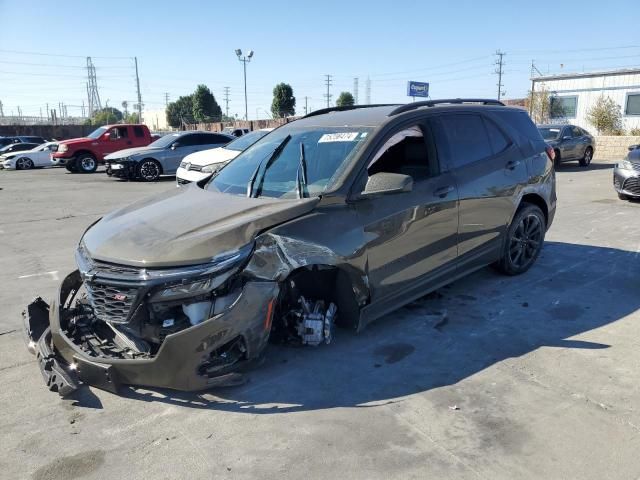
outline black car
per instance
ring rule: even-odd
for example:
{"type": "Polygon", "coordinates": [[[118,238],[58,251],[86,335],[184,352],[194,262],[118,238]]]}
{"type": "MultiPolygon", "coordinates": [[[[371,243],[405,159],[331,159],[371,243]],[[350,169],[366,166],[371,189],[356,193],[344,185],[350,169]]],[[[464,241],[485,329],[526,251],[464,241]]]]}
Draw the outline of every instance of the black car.
{"type": "Polygon", "coordinates": [[[578,161],[580,166],[586,167],[591,163],[595,149],[595,142],[590,133],[580,127],[573,125],[550,124],[548,125],[539,125],[538,129],[543,138],[555,151],[555,165],[570,161],[578,161]]]}
{"type": "Polygon", "coordinates": [[[25,318],[30,351],[37,352],[40,369],[50,389],[66,396],[81,382],[114,391],[123,383],[198,391],[237,380],[237,370],[260,358],[269,341],[312,346],[329,343],[340,325],[344,334],[361,331],[374,320],[486,265],[494,264],[507,275],[524,274],[537,260],[556,209],[555,175],[551,158],[552,153],[526,112],[492,100],[457,99],[394,105],[370,105],[322,109],[278,128],[247,148],[205,183],[196,183],[148,198],[104,216],[85,231],[76,251],[77,269],[64,278],[51,308],[40,298],[29,306],[25,318]]]}

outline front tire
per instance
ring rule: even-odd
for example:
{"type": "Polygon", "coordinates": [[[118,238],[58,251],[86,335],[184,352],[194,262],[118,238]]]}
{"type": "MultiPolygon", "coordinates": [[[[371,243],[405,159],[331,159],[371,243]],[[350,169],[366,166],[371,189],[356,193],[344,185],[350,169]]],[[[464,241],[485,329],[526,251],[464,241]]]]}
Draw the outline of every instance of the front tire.
{"type": "Polygon", "coordinates": [[[532,204],[524,203],[517,211],[507,231],[501,258],[496,265],[501,272],[508,275],[517,275],[526,272],[535,262],[542,248],[546,231],[546,219],[540,208],[532,204]]]}
{"type": "Polygon", "coordinates": [[[590,146],[585,149],[584,157],[578,161],[580,166],[585,167],[589,166],[592,160],[593,156],[593,150],[590,146]]]}
{"type": "Polygon", "coordinates": [[[16,160],[16,169],[19,170],[27,170],[31,169],[35,166],[34,165],[32,160],[26,157],[22,157],[16,160]]]}
{"type": "Polygon", "coordinates": [[[161,174],[161,168],[160,163],[153,159],[144,159],[140,164],[137,171],[140,178],[144,181],[148,182],[157,181],[161,174]]]}
{"type": "Polygon", "coordinates": [[[94,156],[90,154],[82,154],[76,159],[76,163],[78,170],[82,173],[94,173],[97,169],[97,162],[94,156]]]}

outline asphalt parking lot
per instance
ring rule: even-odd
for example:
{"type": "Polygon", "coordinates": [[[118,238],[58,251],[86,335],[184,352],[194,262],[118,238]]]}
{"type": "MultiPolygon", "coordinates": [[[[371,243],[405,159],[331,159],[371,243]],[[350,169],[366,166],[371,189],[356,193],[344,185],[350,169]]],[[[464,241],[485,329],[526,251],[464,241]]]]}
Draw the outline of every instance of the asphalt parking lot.
{"type": "Polygon", "coordinates": [[[103,174],[70,175],[64,169],[0,172],[0,301],[0,479],[193,478],[470,478],[627,479],[640,477],[640,327],[640,204],[619,201],[611,184],[611,164],[594,163],[588,170],[566,165],[558,171],[558,212],[539,262],[524,276],[507,278],[486,268],[382,319],[360,335],[338,330],[335,343],[315,348],[271,347],[264,364],[250,373],[247,385],[196,394],[130,388],[121,396],[86,388],[72,399],[64,400],[46,390],[34,358],[27,351],[22,340],[20,313],[35,295],[52,296],[61,278],[74,268],[73,251],[83,231],[104,213],[153,193],[175,188],[173,179],[150,184],[112,180],[103,174]]]}

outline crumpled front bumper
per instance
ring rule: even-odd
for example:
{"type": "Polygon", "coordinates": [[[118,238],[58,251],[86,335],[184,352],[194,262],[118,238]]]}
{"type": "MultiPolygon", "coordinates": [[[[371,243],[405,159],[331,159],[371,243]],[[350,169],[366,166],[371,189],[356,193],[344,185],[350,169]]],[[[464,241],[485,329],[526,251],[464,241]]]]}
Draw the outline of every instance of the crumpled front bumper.
{"type": "Polygon", "coordinates": [[[31,303],[23,314],[24,330],[28,348],[38,359],[41,372],[49,388],[64,396],[76,390],[80,384],[87,384],[116,393],[121,385],[135,385],[165,388],[186,391],[196,391],[218,386],[237,383],[237,373],[226,373],[220,376],[208,376],[200,367],[210,359],[212,352],[239,336],[243,337],[247,350],[246,361],[256,359],[267,344],[271,324],[272,302],[278,295],[279,289],[277,282],[247,282],[235,303],[221,313],[199,324],[167,336],[153,358],[125,359],[91,356],[72,341],[65,333],[63,324],[68,300],[82,283],[79,272],[75,271],[65,278],[60,287],[55,301],[49,306],[40,297],[31,303]]]}
{"type": "Polygon", "coordinates": [[[107,160],[106,163],[106,172],[108,176],[113,176],[119,178],[131,179],[135,179],[137,175],[137,163],[133,162],[126,161],[114,163],[107,160]]]}

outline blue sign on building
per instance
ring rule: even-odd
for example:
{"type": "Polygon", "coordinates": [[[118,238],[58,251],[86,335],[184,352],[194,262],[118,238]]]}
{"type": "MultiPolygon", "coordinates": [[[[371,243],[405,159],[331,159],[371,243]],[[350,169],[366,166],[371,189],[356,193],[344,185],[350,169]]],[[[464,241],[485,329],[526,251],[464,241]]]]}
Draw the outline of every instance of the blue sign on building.
{"type": "Polygon", "coordinates": [[[429,97],[429,83],[413,81],[408,81],[407,88],[407,95],[413,97],[429,97]]]}

